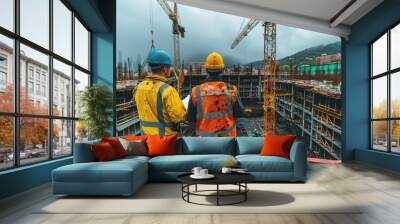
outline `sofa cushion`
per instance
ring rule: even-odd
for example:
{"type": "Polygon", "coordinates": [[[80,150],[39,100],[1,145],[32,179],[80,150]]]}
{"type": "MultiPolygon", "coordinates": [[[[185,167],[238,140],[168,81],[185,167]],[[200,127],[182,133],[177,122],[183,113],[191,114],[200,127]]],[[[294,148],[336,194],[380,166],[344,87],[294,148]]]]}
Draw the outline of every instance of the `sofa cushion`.
{"type": "Polygon", "coordinates": [[[262,148],[263,148],[264,138],[262,137],[237,137],[236,140],[237,141],[236,148],[236,155],[253,154],[258,154],[260,153],[262,148]]]}
{"type": "Polygon", "coordinates": [[[278,156],[290,159],[289,156],[291,147],[297,136],[293,135],[272,135],[266,134],[264,137],[264,145],[261,151],[260,155],[265,156],[278,156]]]}
{"type": "Polygon", "coordinates": [[[91,145],[91,149],[96,159],[96,160],[101,162],[113,160],[118,158],[115,152],[110,143],[106,142],[104,142],[97,144],[93,144],[91,145]]]}
{"type": "Polygon", "coordinates": [[[114,150],[115,154],[117,158],[121,158],[126,156],[126,152],[118,137],[104,137],[100,139],[102,140],[100,141],[105,142],[111,143],[110,144],[114,150]]]}
{"type": "Polygon", "coordinates": [[[177,136],[148,136],[146,141],[148,149],[147,155],[151,157],[169,155],[175,155],[177,151],[176,143],[177,139],[177,136]]]}
{"type": "Polygon", "coordinates": [[[149,162],[147,161],[151,158],[146,156],[131,155],[130,156],[126,156],[126,157],[115,160],[112,162],[128,162],[128,163],[132,161],[136,160],[144,162],[149,162]]]}
{"type": "Polygon", "coordinates": [[[249,155],[239,155],[235,157],[238,161],[241,168],[247,168],[249,172],[292,172],[293,170],[293,163],[289,160],[282,157],[272,156],[249,155]]]}
{"type": "MultiPolygon", "coordinates": [[[[104,162],[80,163],[67,165],[53,170],[53,181],[62,182],[128,182],[132,181],[132,177],[135,172],[139,172],[148,171],[143,167],[147,166],[146,162],[139,159],[123,159],[114,161],[104,162]]],[[[147,172],[142,174],[147,176],[147,172]]]]}
{"type": "Polygon", "coordinates": [[[147,155],[147,150],[145,141],[139,140],[127,140],[123,138],[119,138],[120,141],[126,152],[126,155],[138,155],[143,156],[147,155]]]}
{"type": "Polygon", "coordinates": [[[189,155],[210,154],[219,154],[234,155],[235,151],[235,139],[231,137],[183,137],[181,141],[182,146],[181,149],[183,154],[189,155]]]}
{"type": "Polygon", "coordinates": [[[73,156],[73,162],[75,163],[79,163],[94,162],[97,160],[96,159],[92,151],[91,150],[91,145],[94,144],[98,144],[102,141],[98,140],[95,140],[91,141],[75,143],[74,151],[73,156]]]}
{"type": "Polygon", "coordinates": [[[227,162],[228,160],[235,159],[232,155],[217,155],[213,154],[211,155],[185,155],[163,156],[155,157],[149,160],[149,170],[154,172],[155,171],[172,172],[170,171],[177,172],[191,172],[192,167],[202,167],[208,169],[213,172],[219,171],[227,162]]]}
{"type": "Polygon", "coordinates": [[[134,141],[138,140],[142,141],[146,141],[147,137],[148,136],[138,136],[130,135],[127,135],[123,136],[123,138],[130,141],[134,141]]]}

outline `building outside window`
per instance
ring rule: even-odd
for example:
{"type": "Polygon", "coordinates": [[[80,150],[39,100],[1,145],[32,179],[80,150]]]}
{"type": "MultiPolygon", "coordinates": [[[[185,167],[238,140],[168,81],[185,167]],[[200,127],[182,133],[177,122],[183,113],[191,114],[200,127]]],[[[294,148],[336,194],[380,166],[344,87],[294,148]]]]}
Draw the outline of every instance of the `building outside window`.
{"type": "MultiPolygon", "coordinates": [[[[16,30],[9,22],[0,21],[0,26],[8,31],[0,30],[0,83],[4,83],[11,88],[0,88],[0,122],[2,126],[0,137],[0,170],[8,169],[61,157],[72,155],[73,143],[77,140],[87,140],[85,126],[78,126],[79,114],[74,112],[71,106],[79,102],[78,90],[71,88],[65,88],[65,86],[82,85],[82,74],[89,80],[91,73],[89,69],[90,61],[90,32],[85,24],[76,17],[74,12],[62,0],[51,0],[51,5],[49,0],[19,1],[19,8],[15,9],[19,13],[14,13],[14,1],[10,0],[2,4],[2,10],[11,10],[13,17],[21,16],[10,21],[20,21],[16,30]],[[14,69],[16,65],[19,66],[18,80],[20,93],[18,99],[13,99],[15,94],[14,69]],[[19,113],[14,111],[14,101],[20,109],[19,113]],[[12,60],[15,56],[14,51],[20,60],[16,62],[12,60]],[[14,134],[15,125],[19,132],[14,134]],[[73,49],[73,42],[79,42],[73,49]],[[20,50],[15,52],[17,43],[20,50]],[[76,49],[83,46],[88,49],[76,49]],[[54,24],[52,28],[48,28],[50,24],[54,24]],[[50,78],[54,79],[51,86],[50,78]],[[32,137],[33,132],[38,134],[32,137]],[[61,95],[61,100],[56,101],[61,95]],[[53,100],[53,106],[49,105],[53,100]],[[59,80],[63,83],[61,87],[59,80]],[[75,55],[74,60],[71,55],[75,55]],[[78,77],[74,76],[79,73],[78,77]]],[[[89,86],[89,82],[83,83],[89,86]]]]}
{"type": "Polygon", "coordinates": [[[2,71],[0,71],[0,84],[5,85],[6,85],[7,81],[7,76],[6,72],[2,71]]]}
{"type": "Polygon", "coordinates": [[[28,90],[29,94],[34,94],[34,85],[32,81],[29,81],[28,84],[28,90]]]}
{"type": "Polygon", "coordinates": [[[34,78],[34,70],[32,66],[29,66],[29,72],[28,70],[29,78],[29,79],[33,80],[34,78]]]}
{"type": "Polygon", "coordinates": [[[3,68],[7,67],[7,57],[5,55],[1,54],[0,55],[0,67],[5,67],[3,68]]]}
{"type": "Polygon", "coordinates": [[[42,84],[42,96],[46,97],[46,86],[43,86],[42,84]]]}
{"type": "Polygon", "coordinates": [[[36,70],[36,80],[39,81],[40,81],[40,71],[38,70],[36,70]]]}
{"type": "Polygon", "coordinates": [[[370,78],[371,94],[371,148],[374,150],[396,153],[400,153],[400,93],[399,89],[400,83],[400,23],[387,31],[370,44],[371,62],[371,74],[370,78]]]}
{"type": "Polygon", "coordinates": [[[40,88],[40,84],[36,84],[36,95],[39,95],[37,96],[41,95],[40,88]]]}

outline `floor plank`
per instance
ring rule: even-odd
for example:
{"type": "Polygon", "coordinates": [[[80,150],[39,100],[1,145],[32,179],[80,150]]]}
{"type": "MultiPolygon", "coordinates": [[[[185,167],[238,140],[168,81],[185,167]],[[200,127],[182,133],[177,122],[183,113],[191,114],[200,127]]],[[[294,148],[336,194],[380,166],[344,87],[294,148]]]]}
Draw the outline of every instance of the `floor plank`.
{"type": "Polygon", "coordinates": [[[223,223],[236,224],[260,224],[264,223],[273,224],[289,223],[314,224],[322,223],[333,224],[337,223],[344,224],[372,224],[376,223],[395,224],[400,223],[400,174],[372,167],[359,163],[353,162],[335,165],[319,165],[313,164],[309,166],[308,182],[320,185],[350,203],[360,203],[365,205],[360,214],[150,214],[39,214],[33,213],[36,209],[57,199],[51,193],[50,185],[43,186],[5,200],[0,201],[0,223],[31,224],[67,224],[71,223],[82,224],[162,224],[219,224],[223,223]]]}

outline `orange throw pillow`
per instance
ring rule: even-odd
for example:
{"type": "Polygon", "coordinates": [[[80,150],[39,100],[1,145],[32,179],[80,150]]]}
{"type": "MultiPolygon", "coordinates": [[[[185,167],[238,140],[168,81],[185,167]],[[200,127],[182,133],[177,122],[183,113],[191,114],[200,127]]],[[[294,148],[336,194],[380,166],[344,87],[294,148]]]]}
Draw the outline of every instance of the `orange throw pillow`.
{"type": "Polygon", "coordinates": [[[148,156],[152,157],[166,155],[176,155],[176,144],[177,136],[148,136],[146,142],[147,142],[148,152],[148,156]]]}
{"type": "Polygon", "coordinates": [[[108,142],[112,147],[114,151],[117,158],[125,157],[126,156],[126,152],[123,146],[120,142],[118,138],[116,137],[103,137],[101,140],[101,142],[108,142]]]}
{"type": "Polygon", "coordinates": [[[286,135],[282,136],[274,135],[265,135],[264,138],[264,144],[262,149],[260,155],[265,156],[278,156],[283,157],[289,159],[290,151],[290,149],[292,145],[296,138],[296,136],[294,135],[286,135]]]}
{"type": "Polygon", "coordinates": [[[91,145],[91,149],[97,161],[101,162],[113,160],[117,158],[117,157],[113,148],[111,144],[107,142],[103,142],[98,144],[93,144],[91,145]]]}
{"type": "Polygon", "coordinates": [[[130,135],[127,135],[123,136],[123,138],[129,141],[138,141],[138,140],[142,141],[146,141],[147,137],[148,136],[138,136],[130,135]]]}

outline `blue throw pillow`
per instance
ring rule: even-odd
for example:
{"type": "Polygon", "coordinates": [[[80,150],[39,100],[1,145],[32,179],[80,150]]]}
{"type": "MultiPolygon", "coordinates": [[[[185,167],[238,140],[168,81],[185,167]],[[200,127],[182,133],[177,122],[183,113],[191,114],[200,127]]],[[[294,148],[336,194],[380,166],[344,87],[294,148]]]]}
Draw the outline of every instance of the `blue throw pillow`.
{"type": "Polygon", "coordinates": [[[258,154],[260,153],[264,143],[264,137],[237,137],[236,140],[237,141],[236,148],[236,153],[237,155],[252,154],[258,154]]]}
{"type": "Polygon", "coordinates": [[[181,141],[182,147],[182,154],[196,155],[197,154],[219,154],[234,155],[235,151],[235,139],[231,137],[183,137],[181,141]]]}

